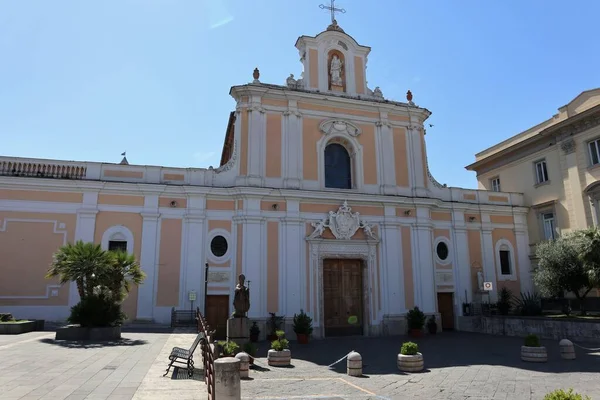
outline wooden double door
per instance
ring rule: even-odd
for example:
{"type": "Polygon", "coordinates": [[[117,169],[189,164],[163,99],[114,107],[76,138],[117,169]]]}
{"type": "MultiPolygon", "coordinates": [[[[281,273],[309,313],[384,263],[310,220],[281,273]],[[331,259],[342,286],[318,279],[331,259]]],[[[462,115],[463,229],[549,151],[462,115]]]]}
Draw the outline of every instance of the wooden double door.
{"type": "Polygon", "coordinates": [[[454,312],[453,297],[453,293],[447,293],[439,292],[437,294],[438,310],[441,315],[442,329],[445,330],[454,330],[454,312]]]}
{"type": "Polygon", "coordinates": [[[346,259],[324,259],[323,264],[323,288],[324,310],[324,324],[325,336],[337,336],[362,335],[364,319],[363,312],[363,273],[362,260],[346,259]]]}
{"type": "Polygon", "coordinates": [[[208,295],[206,298],[206,313],[205,318],[211,330],[216,330],[215,339],[222,340],[226,339],[227,327],[227,321],[229,317],[229,295],[208,295]]]}

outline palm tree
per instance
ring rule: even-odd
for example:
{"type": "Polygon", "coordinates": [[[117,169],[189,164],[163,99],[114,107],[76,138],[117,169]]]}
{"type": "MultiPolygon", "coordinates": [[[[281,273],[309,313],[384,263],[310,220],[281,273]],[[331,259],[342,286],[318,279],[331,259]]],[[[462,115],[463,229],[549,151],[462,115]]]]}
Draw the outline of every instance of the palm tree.
{"type": "Polygon", "coordinates": [[[93,243],[86,243],[78,240],[75,244],[69,243],[59,248],[57,252],[53,255],[53,260],[46,276],[48,278],[52,278],[59,277],[61,285],[72,281],[76,282],[79,295],[81,299],[93,295],[94,288],[100,283],[99,278],[99,272],[105,270],[111,266],[112,260],[112,255],[101,248],[101,246],[93,243]]]}
{"type": "Polygon", "coordinates": [[[136,259],[134,255],[123,251],[110,251],[111,263],[105,271],[105,275],[102,276],[100,280],[107,290],[111,292],[113,300],[119,303],[123,301],[129,292],[132,284],[139,285],[144,281],[145,275],[136,259]]]}

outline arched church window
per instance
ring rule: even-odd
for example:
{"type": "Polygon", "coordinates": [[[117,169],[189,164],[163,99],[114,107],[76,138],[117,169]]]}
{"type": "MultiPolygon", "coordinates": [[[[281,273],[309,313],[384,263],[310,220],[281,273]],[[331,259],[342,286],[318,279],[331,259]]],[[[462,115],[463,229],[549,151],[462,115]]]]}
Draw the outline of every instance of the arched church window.
{"type": "Polygon", "coordinates": [[[329,188],[346,189],[352,189],[351,163],[350,155],[345,147],[337,143],[331,143],[325,147],[325,163],[325,187],[329,188]]]}

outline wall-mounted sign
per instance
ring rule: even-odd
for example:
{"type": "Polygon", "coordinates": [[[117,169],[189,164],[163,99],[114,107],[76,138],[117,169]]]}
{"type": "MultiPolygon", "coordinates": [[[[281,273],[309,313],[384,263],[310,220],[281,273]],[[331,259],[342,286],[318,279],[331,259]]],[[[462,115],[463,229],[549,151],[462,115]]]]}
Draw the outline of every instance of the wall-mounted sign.
{"type": "Polygon", "coordinates": [[[190,291],[188,295],[189,299],[189,301],[196,301],[197,297],[196,292],[194,291],[190,291]]]}
{"type": "Polygon", "coordinates": [[[484,291],[492,291],[493,289],[493,287],[492,282],[484,282],[483,287],[484,291]]]}

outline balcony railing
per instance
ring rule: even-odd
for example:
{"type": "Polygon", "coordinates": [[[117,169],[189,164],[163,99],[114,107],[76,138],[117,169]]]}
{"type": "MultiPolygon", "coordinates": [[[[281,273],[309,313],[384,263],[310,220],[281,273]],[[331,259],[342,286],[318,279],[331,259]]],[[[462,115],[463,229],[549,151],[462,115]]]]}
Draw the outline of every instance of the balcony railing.
{"type": "Polygon", "coordinates": [[[33,177],[46,178],[73,179],[84,179],[86,175],[86,167],[82,166],[73,165],[20,162],[0,161],[0,175],[5,176],[33,177]]]}

